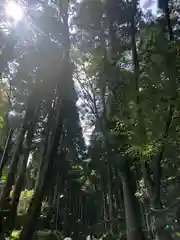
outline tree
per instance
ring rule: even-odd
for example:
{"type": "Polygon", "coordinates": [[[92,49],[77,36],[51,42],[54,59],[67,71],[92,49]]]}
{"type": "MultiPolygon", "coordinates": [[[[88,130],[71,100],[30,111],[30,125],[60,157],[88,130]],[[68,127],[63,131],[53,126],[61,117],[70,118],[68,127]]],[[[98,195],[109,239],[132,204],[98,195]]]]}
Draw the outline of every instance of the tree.
{"type": "MultiPolygon", "coordinates": [[[[129,239],[142,239],[146,237],[160,239],[171,239],[179,228],[179,199],[173,203],[172,199],[178,198],[179,180],[179,58],[178,50],[179,40],[179,15],[173,17],[170,11],[179,12],[177,5],[166,2],[160,3],[163,13],[155,17],[149,12],[143,13],[137,1],[125,2],[119,0],[103,1],[94,1],[84,0],[80,2],[72,1],[61,1],[51,6],[45,3],[36,2],[32,3],[28,2],[26,11],[31,29],[23,39],[16,36],[15,45],[7,47],[8,54],[3,55],[3,69],[7,68],[3,76],[12,80],[6,86],[11,88],[10,104],[7,111],[21,117],[8,126],[13,129],[12,148],[5,151],[1,171],[6,174],[5,184],[2,190],[1,201],[1,221],[3,229],[1,236],[2,240],[14,230],[22,228],[19,239],[31,239],[35,233],[39,235],[45,228],[50,230],[51,237],[56,235],[52,231],[59,231],[63,236],[73,235],[74,239],[83,239],[87,234],[113,239],[120,236],[129,239]],[[23,201],[21,197],[29,188],[33,194],[28,210],[19,215],[19,205],[23,201]],[[17,62],[12,64],[14,71],[8,70],[7,63],[15,58],[17,62]],[[172,222],[173,217],[177,219],[177,224],[172,222]]],[[[21,22],[21,28],[25,30],[25,24],[21,22]]],[[[15,33],[11,34],[12,40],[15,33]]]]}

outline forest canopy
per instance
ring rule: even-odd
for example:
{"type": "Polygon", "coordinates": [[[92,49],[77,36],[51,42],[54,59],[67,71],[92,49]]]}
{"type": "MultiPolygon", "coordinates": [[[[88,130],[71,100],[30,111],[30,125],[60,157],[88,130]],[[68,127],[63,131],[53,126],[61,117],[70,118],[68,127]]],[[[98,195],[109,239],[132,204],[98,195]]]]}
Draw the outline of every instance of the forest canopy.
{"type": "Polygon", "coordinates": [[[0,160],[0,240],[11,239],[29,240],[34,239],[63,239],[67,237],[77,240],[88,239],[167,240],[180,239],[180,156],[179,94],[180,84],[179,78],[180,70],[180,0],[159,0],[154,8],[154,2],[148,1],[143,3],[136,0],[43,0],[25,0],[23,1],[1,1],[0,7],[0,160]]]}

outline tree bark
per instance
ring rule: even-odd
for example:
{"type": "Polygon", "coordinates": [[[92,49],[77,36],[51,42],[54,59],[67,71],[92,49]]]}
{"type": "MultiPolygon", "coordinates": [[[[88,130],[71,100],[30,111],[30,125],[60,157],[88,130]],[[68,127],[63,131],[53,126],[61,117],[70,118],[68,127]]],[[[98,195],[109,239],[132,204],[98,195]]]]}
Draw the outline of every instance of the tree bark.
{"type": "MultiPolygon", "coordinates": [[[[166,223],[166,214],[155,214],[155,210],[157,209],[157,210],[161,209],[163,210],[161,202],[160,193],[160,182],[161,176],[160,178],[161,170],[160,166],[159,164],[158,166],[156,162],[156,168],[157,167],[155,172],[158,176],[153,180],[150,175],[148,163],[146,162],[144,163],[143,172],[145,183],[145,185],[147,189],[150,207],[154,209],[154,211],[149,217],[148,222],[151,222],[151,228],[149,233],[150,237],[152,234],[154,235],[156,240],[173,240],[172,235],[170,231],[165,229],[166,223]],[[156,181],[154,180],[159,179],[156,181]]],[[[158,163],[160,164],[159,160],[158,163]]],[[[160,153],[159,157],[161,155],[160,153]]]]}
{"type": "Polygon", "coordinates": [[[19,161],[19,158],[22,153],[22,148],[25,134],[28,128],[29,121],[31,120],[31,117],[34,112],[34,104],[36,104],[35,100],[37,97],[36,90],[37,88],[34,90],[29,98],[29,99],[26,112],[22,126],[20,130],[20,131],[16,148],[13,155],[8,174],[6,181],[0,200],[0,208],[3,209],[6,204],[6,201],[10,194],[16,173],[17,165],[19,161]]]}
{"type": "Polygon", "coordinates": [[[8,160],[8,155],[11,147],[11,143],[13,132],[13,131],[14,130],[10,129],[8,137],[6,143],[3,154],[1,159],[0,168],[0,179],[1,179],[4,167],[6,164],[8,160]]]}
{"type": "Polygon", "coordinates": [[[22,160],[21,162],[19,174],[16,181],[13,191],[11,206],[11,210],[9,214],[9,218],[6,224],[5,228],[6,228],[9,235],[10,235],[13,229],[15,222],[17,210],[18,205],[21,193],[23,187],[25,182],[26,170],[29,154],[32,142],[37,120],[39,109],[39,103],[38,105],[34,111],[34,116],[30,116],[32,117],[32,119],[29,124],[28,129],[25,146],[24,149],[24,156],[22,156],[22,160]]]}
{"type": "Polygon", "coordinates": [[[109,225],[109,229],[110,233],[113,233],[113,226],[112,222],[113,216],[113,206],[112,191],[112,184],[111,186],[112,178],[112,171],[111,166],[109,162],[110,161],[107,161],[108,175],[108,190],[109,206],[109,218],[110,222],[109,225]]]}
{"type": "Polygon", "coordinates": [[[133,176],[133,172],[131,171],[130,170],[129,164],[127,158],[124,163],[124,167],[121,171],[121,176],[123,191],[124,202],[126,221],[127,239],[130,240],[145,240],[145,238],[141,228],[140,209],[140,207],[137,199],[135,196],[135,191],[136,185],[135,187],[136,182],[133,176]]]}
{"type": "Polygon", "coordinates": [[[56,154],[57,148],[59,144],[59,139],[62,132],[62,128],[64,120],[62,119],[64,119],[63,115],[60,115],[63,113],[63,109],[62,105],[65,104],[62,102],[60,107],[59,112],[56,123],[56,125],[49,143],[49,147],[48,148],[46,157],[44,161],[45,161],[40,173],[38,183],[35,190],[32,200],[29,207],[28,212],[27,218],[22,231],[20,235],[20,240],[31,240],[33,236],[33,234],[35,230],[37,219],[39,215],[41,208],[42,201],[45,193],[46,184],[48,180],[49,172],[49,168],[51,164],[51,162],[54,158],[56,154]]]}

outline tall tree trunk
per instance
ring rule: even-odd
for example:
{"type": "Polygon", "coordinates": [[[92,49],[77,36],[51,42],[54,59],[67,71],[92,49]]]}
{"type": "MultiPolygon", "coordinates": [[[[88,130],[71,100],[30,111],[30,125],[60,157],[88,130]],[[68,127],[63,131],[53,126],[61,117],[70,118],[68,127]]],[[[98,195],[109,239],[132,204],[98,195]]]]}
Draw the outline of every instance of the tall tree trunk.
{"type": "Polygon", "coordinates": [[[32,142],[37,119],[39,110],[39,105],[38,103],[36,109],[34,109],[34,115],[30,117],[33,119],[29,122],[29,123],[27,135],[24,150],[24,155],[21,162],[19,174],[16,181],[13,191],[11,206],[10,212],[9,214],[9,218],[6,224],[5,228],[6,228],[9,235],[10,235],[13,229],[15,222],[18,204],[19,202],[21,192],[25,182],[26,170],[29,154],[32,142]]]}
{"type": "MultiPolygon", "coordinates": [[[[16,172],[17,164],[19,160],[19,158],[22,152],[22,145],[24,140],[24,136],[27,128],[26,124],[24,124],[21,129],[20,131],[19,138],[17,144],[12,160],[9,170],[5,185],[3,189],[3,191],[0,200],[0,206],[2,210],[5,202],[6,202],[6,198],[8,198],[14,181],[14,179],[16,172]]],[[[26,119],[25,121],[27,121],[26,119]]]]}
{"type": "Polygon", "coordinates": [[[68,20],[68,13],[69,1],[67,0],[64,1],[60,0],[59,5],[62,24],[62,44],[64,52],[64,56],[62,61],[64,65],[64,68],[62,68],[61,77],[63,81],[57,81],[57,92],[60,97],[60,104],[58,104],[59,108],[57,111],[58,113],[57,120],[55,124],[56,125],[52,134],[49,144],[46,157],[40,173],[40,178],[36,187],[35,192],[28,210],[27,218],[22,231],[20,235],[20,240],[31,240],[35,229],[37,218],[39,214],[41,209],[41,205],[45,191],[47,181],[50,173],[48,172],[51,162],[54,158],[59,144],[59,140],[62,133],[62,129],[64,122],[65,118],[68,118],[68,112],[65,112],[71,104],[76,100],[74,86],[72,76],[72,69],[69,57],[70,45],[69,31],[68,20]]]}
{"type": "MultiPolygon", "coordinates": [[[[174,104],[170,103],[167,109],[167,118],[165,124],[164,131],[161,138],[160,148],[158,154],[154,160],[154,169],[153,178],[150,174],[149,166],[148,162],[143,163],[143,175],[146,188],[147,188],[149,201],[150,205],[154,210],[157,209],[162,209],[161,198],[160,194],[161,195],[160,191],[161,187],[161,174],[162,176],[161,162],[163,158],[165,148],[167,139],[169,135],[169,131],[173,120],[174,111],[175,109],[174,104]]],[[[155,234],[157,239],[172,239],[171,233],[167,230],[166,232],[165,229],[166,221],[164,216],[162,217],[158,216],[158,217],[153,216],[155,220],[153,226],[154,230],[154,234],[155,234]]],[[[173,97],[176,96],[176,91],[174,94],[173,92],[173,97]]]]}
{"type": "MultiPolygon", "coordinates": [[[[63,114],[62,116],[63,111],[63,107],[60,107],[57,119],[54,130],[51,137],[48,148],[46,157],[44,161],[44,165],[42,166],[41,171],[39,175],[38,183],[35,190],[31,203],[28,210],[27,218],[22,231],[20,235],[20,240],[30,240],[32,239],[38,217],[40,213],[42,201],[45,193],[46,184],[48,180],[49,172],[49,168],[51,164],[51,162],[54,158],[56,154],[57,148],[59,144],[59,140],[62,132],[63,120],[63,114]]],[[[64,104],[60,102],[61,106],[64,104]]]]}
{"type": "MultiPolygon", "coordinates": [[[[152,214],[150,215],[154,217],[153,229],[154,227],[154,232],[156,239],[161,240],[166,239],[164,240],[169,240],[173,239],[172,236],[171,232],[167,229],[165,229],[166,221],[166,213],[158,214],[157,215],[158,210],[163,210],[161,202],[160,192],[161,182],[161,174],[162,176],[161,169],[161,162],[163,158],[166,142],[168,138],[169,134],[169,131],[173,120],[173,116],[175,111],[175,106],[174,101],[177,97],[176,84],[176,79],[171,79],[171,77],[169,77],[171,80],[170,85],[171,83],[172,93],[167,109],[167,118],[165,124],[164,131],[162,134],[161,140],[161,144],[158,155],[157,156],[155,160],[155,165],[154,174],[153,178],[151,177],[148,163],[144,163],[143,169],[143,173],[146,187],[147,187],[149,200],[151,207],[154,209],[152,214]]],[[[170,13],[168,4],[169,0],[159,0],[159,7],[164,11],[165,15],[165,19],[169,36],[169,40],[171,41],[174,39],[172,25],[171,27],[170,13]]]]}
{"type": "Polygon", "coordinates": [[[112,225],[113,221],[112,223],[113,215],[113,206],[112,191],[112,170],[109,162],[107,163],[108,167],[107,165],[108,171],[108,191],[109,205],[108,203],[109,207],[109,229],[110,233],[113,233],[113,227],[112,225]]]}
{"type": "MultiPolygon", "coordinates": [[[[160,214],[159,215],[158,210],[162,209],[163,210],[161,202],[160,193],[160,182],[161,176],[160,178],[161,170],[160,166],[159,164],[158,166],[156,162],[156,168],[155,174],[157,174],[157,177],[153,180],[150,175],[149,167],[147,162],[145,162],[143,168],[143,173],[144,177],[145,185],[147,189],[149,201],[151,208],[153,208],[153,213],[150,214],[147,221],[151,223],[151,229],[149,229],[149,234],[150,236],[154,235],[156,240],[171,240],[173,239],[171,233],[168,229],[165,229],[166,223],[166,213],[164,214],[160,214]],[[156,209],[157,211],[158,214],[156,214],[156,209]]],[[[162,155],[161,151],[158,156],[162,158],[161,153],[162,155]]],[[[157,160],[160,165],[160,163],[159,159],[158,158],[157,160]]]]}
{"type": "Polygon", "coordinates": [[[10,129],[8,137],[6,141],[6,143],[3,154],[1,159],[0,168],[0,179],[1,179],[4,167],[6,164],[8,160],[8,155],[11,147],[11,143],[13,132],[13,131],[14,130],[10,129]]]}
{"type": "Polygon", "coordinates": [[[127,159],[125,159],[124,166],[121,172],[121,176],[123,191],[124,203],[126,220],[127,238],[127,240],[145,240],[145,238],[141,228],[140,209],[140,207],[137,199],[135,196],[136,188],[135,184],[136,184],[132,171],[130,171],[129,162],[128,164],[127,159]]]}
{"type": "Polygon", "coordinates": [[[10,209],[6,209],[8,205],[10,208],[9,201],[10,191],[11,191],[14,180],[16,173],[17,165],[19,161],[19,158],[22,152],[22,147],[27,127],[28,119],[27,114],[26,114],[23,125],[21,128],[19,135],[18,141],[16,147],[12,160],[8,174],[5,184],[5,185],[3,188],[3,189],[0,200],[0,207],[1,211],[0,218],[0,225],[3,226],[4,218],[4,213],[3,215],[4,210],[8,210],[10,209]]]}
{"type": "Polygon", "coordinates": [[[103,190],[102,199],[103,197],[103,215],[104,227],[107,232],[107,223],[106,225],[107,220],[106,207],[107,203],[106,202],[106,194],[103,190]]]}
{"type": "Polygon", "coordinates": [[[3,209],[4,209],[4,205],[6,205],[6,201],[10,194],[16,173],[17,165],[19,161],[19,158],[22,153],[22,148],[25,134],[28,128],[29,120],[31,120],[31,117],[34,112],[34,104],[36,104],[35,100],[37,96],[35,91],[34,90],[29,98],[29,99],[26,112],[22,126],[20,130],[20,131],[17,144],[12,159],[9,170],[5,185],[0,199],[0,208],[3,209]]]}

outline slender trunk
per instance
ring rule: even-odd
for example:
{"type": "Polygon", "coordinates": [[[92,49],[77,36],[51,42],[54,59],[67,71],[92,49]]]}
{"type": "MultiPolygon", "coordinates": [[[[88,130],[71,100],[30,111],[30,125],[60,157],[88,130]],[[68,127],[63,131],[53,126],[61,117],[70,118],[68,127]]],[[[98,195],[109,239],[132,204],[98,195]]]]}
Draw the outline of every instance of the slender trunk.
{"type": "Polygon", "coordinates": [[[4,167],[7,163],[8,159],[8,155],[11,147],[11,143],[13,132],[13,131],[14,130],[10,129],[8,137],[6,143],[3,154],[1,159],[0,168],[0,179],[1,179],[4,167]]]}
{"type": "MultiPolygon", "coordinates": [[[[154,235],[156,240],[173,240],[171,232],[167,229],[165,229],[166,221],[166,214],[156,214],[156,210],[162,209],[162,206],[160,198],[160,181],[153,181],[150,175],[148,163],[144,163],[143,172],[145,182],[145,186],[147,187],[148,194],[150,206],[154,209],[154,212],[148,216],[148,223],[152,224],[151,225],[151,229],[149,229],[149,236],[152,236],[152,234],[154,235]]],[[[160,170],[160,168],[156,169],[156,173],[159,176],[154,179],[159,179],[160,172],[158,174],[157,170],[159,169],[160,170]]]]}
{"type": "Polygon", "coordinates": [[[133,0],[132,3],[132,10],[131,27],[131,40],[132,56],[133,68],[134,66],[135,82],[136,97],[137,111],[137,115],[138,119],[140,117],[139,114],[140,107],[139,106],[139,76],[140,72],[139,65],[139,61],[137,52],[136,41],[136,24],[135,20],[137,9],[137,0],[133,0]]]}
{"type": "Polygon", "coordinates": [[[35,190],[38,184],[39,184],[39,180],[41,172],[45,163],[44,159],[45,159],[47,153],[48,147],[49,142],[51,134],[51,130],[53,123],[53,115],[55,112],[55,106],[53,105],[52,96],[52,94],[49,98],[47,105],[48,105],[47,108],[48,115],[47,118],[47,122],[44,127],[43,137],[42,150],[42,155],[38,171],[37,178],[35,182],[35,186],[34,188],[35,190]]]}
{"type": "MultiPolygon", "coordinates": [[[[175,108],[174,104],[170,103],[167,110],[167,118],[165,124],[164,131],[161,138],[161,144],[158,155],[156,156],[155,163],[154,174],[153,178],[151,177],[149,167],[149,165],[146,161],[143,165],[143,175],[145,183],[146,188],[147,187],[149,202],[152,208],[157,209],[162,209],[160,189],[161,187],[161,174],[162,176],[161,162],[163,158],[166,142],[167,139],[169,135],[169,132],[173,119],[175,108]]],[[[157,239],[161,240],[162,239],[172,239],[172,236],[169,230],[165,231],[166,219],[163,217],[165,216],[161,217],[160,216],[156,217],[154,216],[155,221],[154,222],[152,227],[155,235],[157,239]]],[[[173,95],[172,98],[176,97],[176,92],[174,93],[173,91],[173,95]]]]}
{"type": "Polygon", "coordinates": [[[13,229],[15,222],[18,204],[19,202],[21,192],[25,182],[26,170],[29,154],[33,138],[34,131],[35,129],[38,112],[38,108],[39,110],[38,106],[37,109],[35,111],[34,116],[32,116],[32,120],[29,124],[28,129],[26,140],[26,144],[24,151],[24,155],[22,158],[21,166],[20,167],[20,171],[15,184],[13,191],[13,193],[11,205],[11,210],[9,214],[9,218],[6,224],[5,228],[8,229],[8,234],[10,235],[13,229]]]}
{"type": "Polygon", "coordinates": [[[31,95],[29,99],[27,108],[23,123],[19,134],[18,140],[15,151],[13,155],[12,160],[6,181],[0,200],[0,208],[3,209],[6,204],[7,198],[9,198],[10,192],[12,188],[13,182],[14,184],[14,180],[16,173],[17,165],[19,161],[20,156],[22,153],[22,148],[25,134],[28,128],[29,121],[34,111],[34,107],[36,96],[37,98],[36,91],[34,91],[31,95]]]}
{"type": "MultiPolygon", "coordinates": [[[[169,135],[169,130],[171,126],[175,109],[175,106],[173,102],[176,98],[177,97],[176,86],[176,80],[172,79],[171,84],[171,86],[173,90],[169,105],[168,104],[167,113],[167,118],[165,124],[164,132],[163,132],[161,140],[161,144],[158,155],[155,162],[154,178],[150,177],[149,167],[147,163],[144,164],[143,171],[145,183],[146,187],[147,187],[149,200],[151,206],[154,210],[153,216],[151,215],[153,218],[153,226],[152,226],[154,234],[157,240],[169,240],[173,239],[171,233],[169,229],[165,229],[166,221],[166,215],[164,214],[156,214],[156,210],[162,209],[163,211],[162,207],[160,195],[161,179],[162,172],[161,167],[161,162],[163,158],[165,147],[166,141],[169,135]]],[[[174,37],[170,19],[170,13],[168,5],[168,0],[167,1],[163,1],[163,9],[165,13],[165,18],[167,26],[169,36],[169,40],[172,41],[174,37]]]]}
{"type": "Polygon", "coordinates": [[[19,136],[18,142],[14,153],[10,167],[6,181],[0,200],[0,205],[1,209],[4,209],[5,204],[6,206],[6,201],[10,194],[16,173],[17,163],[18,165],[19,158],[22,152],[22,145],[24,140],[24,136],[27,128],[26,123],[27,125],[27,119],[25,119],[25,123],[22,127],[20,131],[19,136]]]}
{"type": "Polygon", "coordinates": [[[164,0],[164,6],[165,18],[167,26],[169,36],[169,40],[172,41],[174,39],[172,25],[171,26],[170,14],[170,10],[168,4],[169,6],[169,2],[168,0],[164,0]]]}
{"type": "Polygon", "coordinates": [[[103,215],[104,227],[107,232],[107,226],[106,222],[107,218],[106,209],[106,195],[103,191],[103,196],[102,194],[103,200],[103,215]]]}
{"type": "Polygon", "coordinates": [[[110,233],[113,233],[112,218],[113,220],[113,208],[112,193],[112,188],[111,183],[112,179],[112,175],[110,163],[108,161],[107,165],[108,163],[108,191],[109,205],[108,203],[109,209],[109,221],[110,219],[109,225],[109,229],[110,233]]]}
{"type": "MultiPolygon", "coordinates": [[[[131,24],[130,29],[131,27],[131,43],[132,57],[132,61],[134,70],[135,84],[136,100],[136,104],[137,112],[136,110],[137,117],[136,115],[137,123],[137,131],[136,136],[140,136],[141,134],[141,138],[138,137],[137,141],[139,145],[146,141],[146,132],[144,124],[143,116],[142,111],[140,104],[140,100],[139,83],[140,72],[139,61],[137,52],[136,41],[136,31],[137,33],[136,27],[136,23],[137,5],[138,4],[137,0],[133,0],[132,3],[132,7],[131,24]]],[[[139,210],[138,215],[140,212],[140,206],[138,206],[139,210]]],[[[126,204],[125,201],[124,204],[126,204]]],[[[141,221],[141,219],[138,220],[141,221]]]]}
{"type": "Polygon", "coordinates": [[[119,217],[119,213],[122,218],[124,215],[124,209],[123,196],[123,192],[121,180],[118,169],[117,170],[117,165],[115,168],[115,179],[119,180],[117,182],[116,180],[115,189],[115,195],[117,207],[119,210],[117,214],[117,217],[119,217]]]}
{"type": "Polygon", "coordinates": [[[136,184],[133,177],[133,173],[131,172],[129,166],[129,162],[128,164],[126,160],[125,166],[122,171],[121,174],[122,186],[123,188],[124,204],[125,209],[126,223],[127,239],[130,240],[144,240],[145,238],[141,228],[140,209],[138,201],[136,197],[135,196],[135,184],[136,184]]]}
{"type": "MultiPolygon", "coordinates": [[[[24,138],[25,133],[26,131],[26,127],[24,126],[23,125],[19,135],[19,140],[17,144],[16,148],[9,171],[5,185],[3,189],[3,191],[0,200],[0,204],[1,210],[11,211],[10,210],[9,199],[10,191],[11,191],[14,180],[15,177],[17,164],[22,151],[22,146],[24,138]],[[7,208],[8,205],[8,210],[7,208]]],[[[3,226],[4,224],[4,216],[3,212],[0,216],[0,225],[3,226]]],[[[0,235],[0,240],[4,240],[3,232],[0,233],[3,235],[0,235]]]]}

